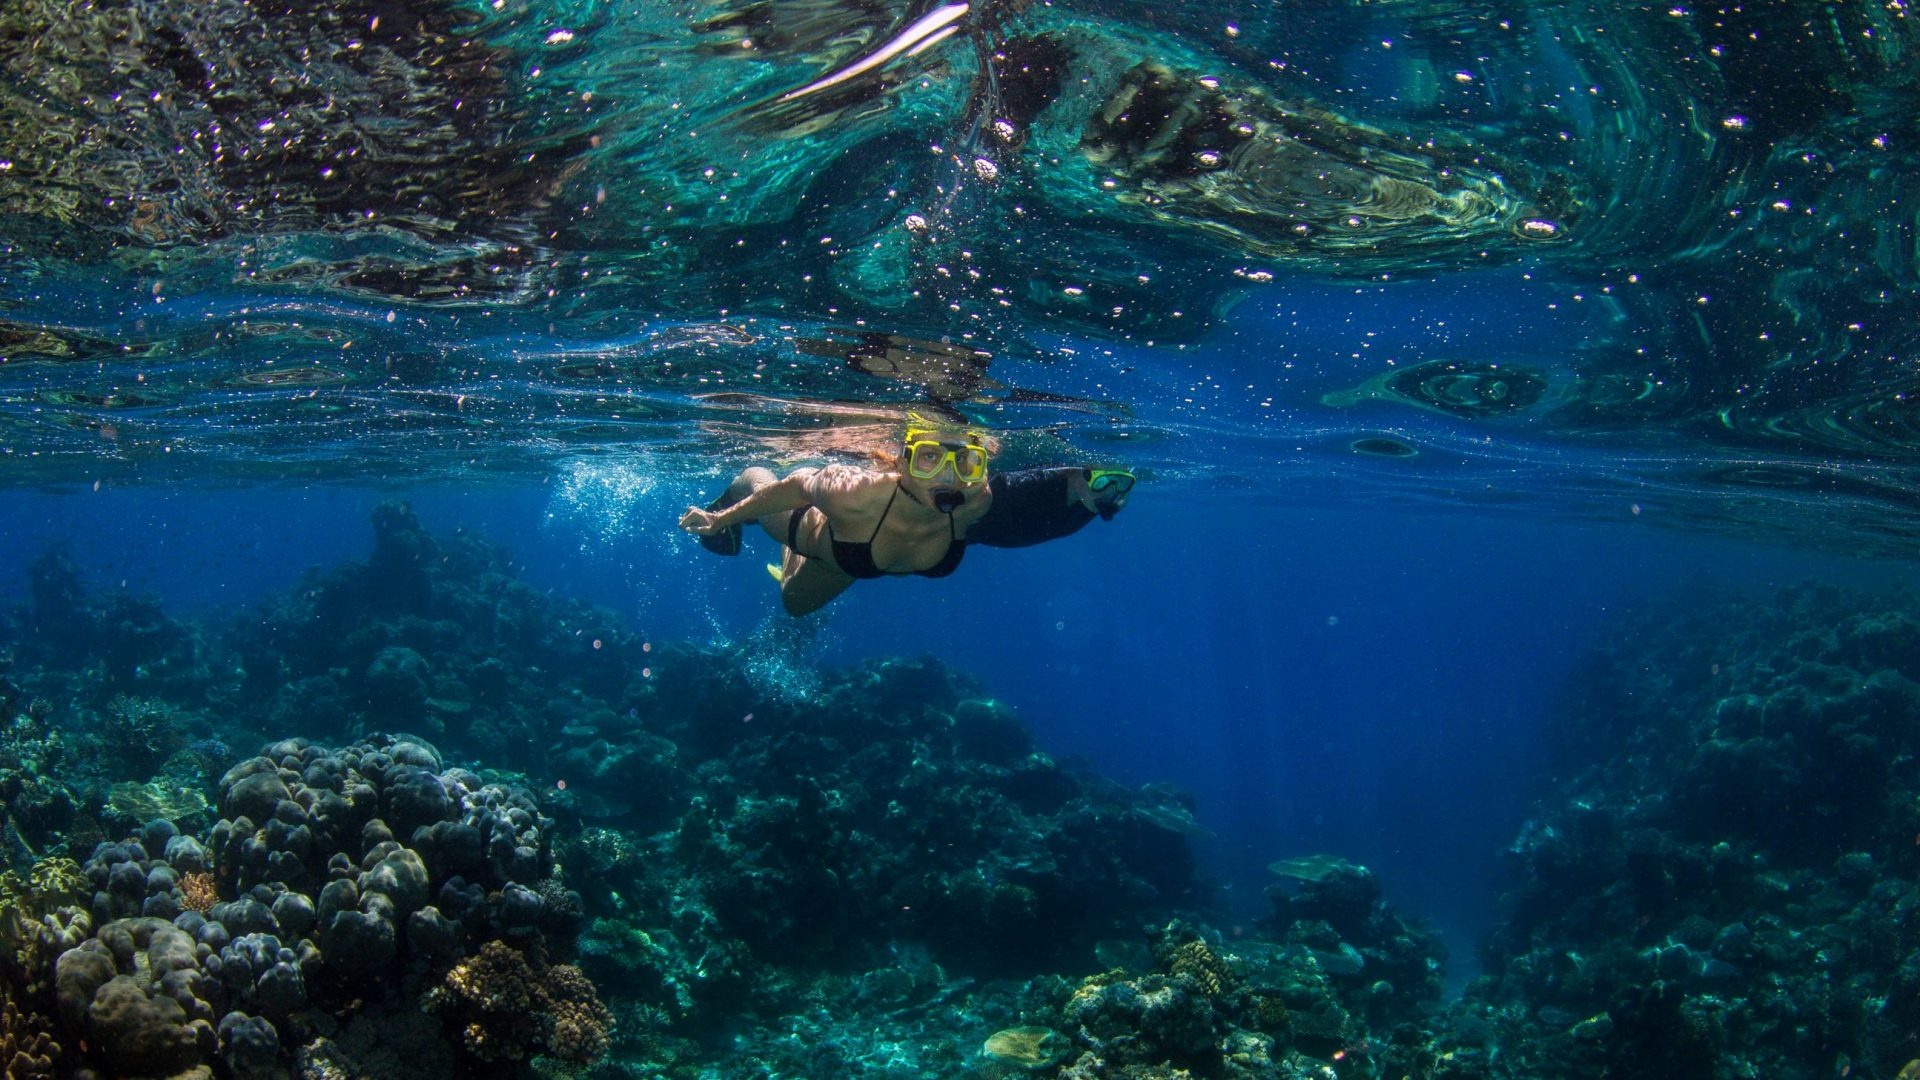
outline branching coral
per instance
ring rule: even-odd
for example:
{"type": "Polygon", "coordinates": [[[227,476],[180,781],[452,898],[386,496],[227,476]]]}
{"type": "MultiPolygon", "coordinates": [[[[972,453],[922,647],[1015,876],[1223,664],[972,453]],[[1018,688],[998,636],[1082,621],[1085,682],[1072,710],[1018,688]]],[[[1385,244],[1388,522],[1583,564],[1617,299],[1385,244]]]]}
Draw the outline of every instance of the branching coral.
{"type": "Polygon", "coordinates": [[[216,880],[213,873],[204,871],[184,874],[179,880],[180,905],[183,909],[206,914],[219,900],[216,880]]]}
{"type": "Polygon", "coordinates": [[[1167,964],[1169,971],[1176,976],[1187,976],[1209,997],[1216,997],[1233,987],[1237,981],[1234,971],[1226,960],[1211,950],[1204,940],[1196,938],[1171,949],[1167,964]]]}
{"type": "Polygon", "coordinates": [[[1257,1030],[1271,1033],[1284,1032],[1288,1029],[1291,1019],[1290,1012],[1282,996],[1276,993],[1258,993],[1250,996],[1251,1024],[1257,1030]]]}
{"type": "Polygon", "coordinates": [[[106,742],[122,751],[143,755],[160,755],[172,750],[171,744],[178,741],[179,718],[176,710],[164,701],[117,694],[107,704],[101,714],[101,735],[106,742]]]}
{"type": "Polygon", "coordinates": [[[17,712],[0,712],[0,765],[10,769],[20,769],[30,772],[38,771],[44,762],[51,747],[59,742],[58,729],[51,723],[44,707],[34,708],[38,701],[17,712]]]}
{"type": "Polygon", "coordinates": [[[112,696],[102,711],[103,733],[115,736],[127,736],[143,739],[156,733],[168,721],[170,710],[165,703],[154,699],[138,698],[123,693],[112,696]]]}
{"type": "Polygon", "coordinates": [[[608,1047],[612,1021],[589,979],[572,965],[547,965],[538,955],[530,956],[496,939],[482,946],[478,954],[457,965],[424,999],[427,1009],[458,1025],[465,1048],[482,1061],[518,1060],[542,1052],[569,1065],[588,1065],[602,1056],[608,1047]]]}
{"type": "Polygon", "coordinates": [[[607,1051],[611,1026],[611,1016],[600,1000],[592,983],[578,968],[571,965],[558,965],[547,969],[542,991],[551,1020],[546,1042],[548,1053],[564,1062],[587,1065],[597,1060],[607,1051]]]}

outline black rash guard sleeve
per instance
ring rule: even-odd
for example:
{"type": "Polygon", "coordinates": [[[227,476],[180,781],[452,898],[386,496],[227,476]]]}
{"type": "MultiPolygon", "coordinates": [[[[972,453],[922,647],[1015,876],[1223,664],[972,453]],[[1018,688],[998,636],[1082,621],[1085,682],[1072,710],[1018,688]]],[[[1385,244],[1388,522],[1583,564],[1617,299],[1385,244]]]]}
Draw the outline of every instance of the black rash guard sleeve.
{"type": "Polygon", "coordinates": [[[991,474],[988,482],[994,498],[987,514],[972,524],[965,535],[966,542],[1001,547],[1023,547],[1071,535],[1097,516],[1070,496],[1069,479],[1077,467],[1052,467],[991,474]]]}

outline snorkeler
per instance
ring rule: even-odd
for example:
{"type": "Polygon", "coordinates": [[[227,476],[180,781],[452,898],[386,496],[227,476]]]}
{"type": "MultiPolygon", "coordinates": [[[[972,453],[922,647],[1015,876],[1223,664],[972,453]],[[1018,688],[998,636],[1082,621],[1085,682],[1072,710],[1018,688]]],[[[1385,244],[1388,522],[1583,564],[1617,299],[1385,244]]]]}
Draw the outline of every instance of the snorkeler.
{"type": "Polygon", "coordinates": [[[957,569],[970,543],[1007,547],[1026,546],[1073,533],[1097,516],[1110,520],[1124,504],[1135,480],[1125,469],[1039,468],[988,477],[989,444],[981,431],[940,429],[915,416],[909,419],[899,456],[881,455],[875,468],[841,464],[796,469],[783,479],[764,467],[747,468],[708,508],[689,507],[678,524],[714,552],[730,555],[740,552],[742,524],[755,520],[786,549],[777,572],[784,609],[795,617],[818,610],[858,579],[911,574],[942,578],[957,569]]]}

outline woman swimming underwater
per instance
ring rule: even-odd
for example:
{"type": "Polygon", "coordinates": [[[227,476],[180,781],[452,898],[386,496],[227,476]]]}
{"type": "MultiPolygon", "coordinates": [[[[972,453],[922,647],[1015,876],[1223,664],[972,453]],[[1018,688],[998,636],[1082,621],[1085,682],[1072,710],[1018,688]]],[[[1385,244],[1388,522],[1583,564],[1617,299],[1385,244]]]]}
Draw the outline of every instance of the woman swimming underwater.
{"type": "Polygon", "coordinates": [[[710,550],[730,555],[740,552],[742,525],[754,520],[786,549],[777,572],[785,611],[797,617],[818,610],[858,579],[912,574],[943,578],[958,568],[970,543],[1014,548],[1070,535],[1097,515],[1108,520],[1125,504],[1136,478],[1125,470],[1064,466],[988,475],[991,442],[978,430],[942,427],[911,415],[896,453],[880,453],[871,467],[842,464],[797,468],[782,479],[766,467],[747,468],[709,508],[689,507],[678,523],[710,550]]]}

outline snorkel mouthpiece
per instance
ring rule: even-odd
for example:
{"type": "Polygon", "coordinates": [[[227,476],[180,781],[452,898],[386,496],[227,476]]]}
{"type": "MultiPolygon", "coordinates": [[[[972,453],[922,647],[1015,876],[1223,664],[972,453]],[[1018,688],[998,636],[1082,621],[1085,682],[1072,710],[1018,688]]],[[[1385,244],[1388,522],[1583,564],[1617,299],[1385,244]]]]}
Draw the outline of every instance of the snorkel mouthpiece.
{"type": "Polygon", "coordinates": [[[932,491],[932,504],[935,509],[946,514],[952,514],[965,504],[965,497],[962,492],[948,488],[942,488],[932,491]]]}

